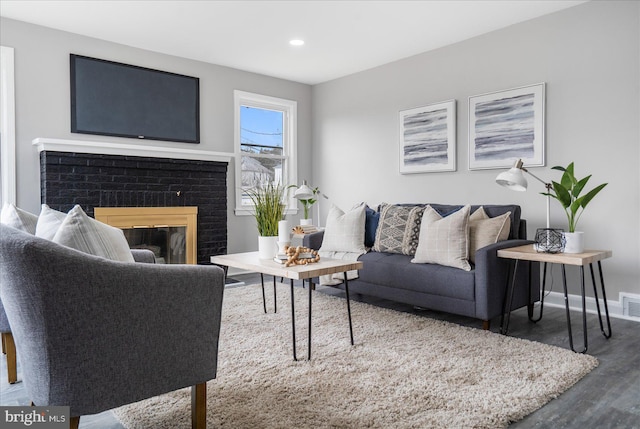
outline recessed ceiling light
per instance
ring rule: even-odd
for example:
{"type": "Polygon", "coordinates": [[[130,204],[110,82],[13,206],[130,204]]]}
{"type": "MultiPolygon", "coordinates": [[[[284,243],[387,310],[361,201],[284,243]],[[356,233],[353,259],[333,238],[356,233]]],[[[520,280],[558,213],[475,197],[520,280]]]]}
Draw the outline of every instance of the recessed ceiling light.
{"type": "Polygon", "coordinates": [[[289,41],[290,45],[295,46],[300,46],[304,45],[305,42],[303,40],[299,39],[294,39],[289,41]]]}

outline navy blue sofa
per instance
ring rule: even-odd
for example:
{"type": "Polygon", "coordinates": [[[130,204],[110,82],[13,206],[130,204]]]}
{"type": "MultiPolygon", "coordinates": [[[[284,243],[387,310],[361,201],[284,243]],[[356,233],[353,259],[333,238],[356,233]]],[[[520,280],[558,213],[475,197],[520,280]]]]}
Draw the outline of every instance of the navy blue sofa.
{"type": "MultiPolygon", "coordinates": [[[[365,266],[359,272],[359,278],[349,281],[350,292],[373,296],[438,311],[476,318],[482,320],[484,329],[489,329],[491,320],[502,315],[504,308],[504,298],[509,275],[510,261],[496,257],[499,249],[534,243],[526,239],[526,220],[521,219],[521,208],[517,205],[482,205],[489,218],[511,211],[511,227],[509,239],[504,241],[489,245],[476,251],[475,262],[471,271],[433,264],[414,264],[410,262],[413,257],[406,255],[371,251],[359,257],[365,266]]],[[[539,300],[539,289],[528,285],[539,285],[540,270],[538,262],[517,271],[512,310],[527,306],[531,311],[533,303],[539,300]]],[[[319,250],[322,243],[323,231],[304,236],[303,245],[319,250]]],[[[450,213],[463,206],[454,205],[430,204],[439,213],[450,213]]],[[[480,206],[471,206],[471,214],[480,206]]]]}

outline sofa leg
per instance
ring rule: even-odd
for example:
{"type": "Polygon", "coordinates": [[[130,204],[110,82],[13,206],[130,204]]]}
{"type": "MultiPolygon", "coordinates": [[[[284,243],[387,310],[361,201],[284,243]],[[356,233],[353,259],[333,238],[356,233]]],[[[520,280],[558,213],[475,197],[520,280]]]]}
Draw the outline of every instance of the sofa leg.
{"type": "Polygon", "coordinates": [[[490,320],[483,320],[482,323],[483,330],[489,330],[490,328],[490,320]]]}
{"type": "Polygon", "coordinates": [[[191,387],[192,429],[206,429],[206,382],[195,385],[191,387]]]}
{"type": "Polygon", "coordinates": [[[6,354],[7,364],[7,375],[8,383],[12,384],[16,383],[17,379],[17,361],[15,344],[11,333],[2,333],[2,342],[4,346],[4,350],[6,354]]]}

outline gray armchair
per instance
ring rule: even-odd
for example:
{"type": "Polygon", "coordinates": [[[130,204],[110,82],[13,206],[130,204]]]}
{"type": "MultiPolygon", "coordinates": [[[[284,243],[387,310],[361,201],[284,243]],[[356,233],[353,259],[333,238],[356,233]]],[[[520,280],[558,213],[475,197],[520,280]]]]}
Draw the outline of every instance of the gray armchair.
{"type": "MultiPolygon", "coordinates": [[[[6,313],[1,298],[0,300],[0,331],[2,342],[2,353],[6,355],[7,365],[7,381],[10,385],[16,383],[17,379],[17,358],[15,345],[6,313]]],[[[135,249],[131,251],[136,262],[147,263],[156,263],[155,256],[151,250],[135,249]]]]}
{"type": "Polygon", "coordinates": [[[27,393],[35,405],[71,406],[72,427],[79,425],[80,416],[99,412],[192,385],[192,427],[204,428],[206,424],[206,382],[216,377],[218,344],[225,273],[220,268],[213,266],[169,265],[116,262],[82,253],[0,224],[0,293],[21,361],[24,382],[27,393]]]}

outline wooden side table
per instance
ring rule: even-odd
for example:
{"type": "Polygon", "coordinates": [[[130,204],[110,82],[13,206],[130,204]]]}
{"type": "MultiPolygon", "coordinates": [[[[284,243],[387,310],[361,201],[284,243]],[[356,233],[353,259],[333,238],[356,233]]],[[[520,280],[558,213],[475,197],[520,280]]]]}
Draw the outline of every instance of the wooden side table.
{"type": "Polygon", "coordinates": [[[509,321],[511,304],[513,296],[514,281],[519,262],[524,261],[531,262],[535,261],[544,263],[540,315],[536,320],[529,314],[530,321],[537,322],[542,318],[547,267],[548,263],[561,264],[562,269],[563,287],[570,347],[572,351],[577,352],[574,348],[569,307],[565,265],[580,266],[582,313],[584,348],[579,353],[586,353],[588,346],[586,311],[585,280],[584,268],[587,264],[590,270],[599,322],[602,334],[608,339],[612,335],[601,261],[612,256],[612,250],[588,250],[580,254],[557,253],[538,253],[531,244],[517,247],[498,250],[497,257],[515,260],[515,264],[512,274],[511,285],[508,289],[505,300],[505,311],[501,323],[501,333],[507,334],[509,321]],[[608,332],[605,331],[601,313],[593,265],[597,261],[608,332]]]}

